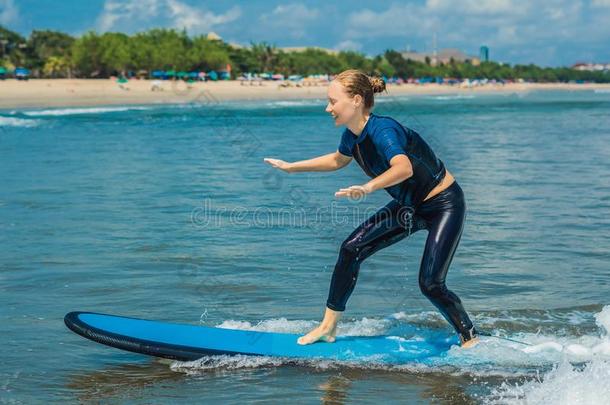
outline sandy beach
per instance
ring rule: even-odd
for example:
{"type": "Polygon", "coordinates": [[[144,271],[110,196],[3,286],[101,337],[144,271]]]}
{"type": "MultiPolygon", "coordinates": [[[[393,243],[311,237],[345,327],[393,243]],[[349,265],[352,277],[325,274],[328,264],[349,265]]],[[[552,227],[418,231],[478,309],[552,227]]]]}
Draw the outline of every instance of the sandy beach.
{"type": "MultiPolygon", "coordinates": [[[[281,87],[279,82],[267,81],[260,85],[243,85],[238,81],[199,82],[188,85],[181,81],[163,81],[153,91],[154,83],[149,80],[132,80],[121,86],[115,80],[107,79],[34,79],[27,81],[19,81],[8,79],[0,82],[0,109],[18,108],[142,104],[185,103],[204,103],[234,100],[253,100],[266,99],[271,100],[314,98],[326,98],[326,85],[295,87],[281,87]]],[[[413,94],[460,94],[476,92],[520,92],[536,90],[586,90],[599,89],[603,91],[610,91],[610,84],[553,84],[512,83],[504,85],[485,85],[468,88],[455,86],[432,84],[418,85],[412,84],[388,85],[387,92],[377,97],[383,97],[413,94]]]]}

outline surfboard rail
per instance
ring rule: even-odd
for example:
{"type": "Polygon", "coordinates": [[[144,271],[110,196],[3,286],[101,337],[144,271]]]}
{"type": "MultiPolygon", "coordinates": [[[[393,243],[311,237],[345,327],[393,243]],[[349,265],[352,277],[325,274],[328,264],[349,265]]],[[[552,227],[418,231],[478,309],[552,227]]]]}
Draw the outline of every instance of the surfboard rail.
{"type": "Polygon", "coordinates": [[[136,353],[174,360],[188,361],[211,355],[229,355],[272,356],[290,359],[310,359],[317,358],[344,361],[412,362],[441,354],[449,348],[453,342],[451,338],[423,339],[421,337],[405,338],[401,336],[337,336],[334,343],[317,342],[309,345],[301,345],[297,343],[298,334],[251,330],[231,329],[198,325],[173,323],[91,312],[76,311],[65,314],[64,323],[69,329],[81,336],[104,345],[136,353]]]}
{"type": "MultiPolygon", "coordinates": [[[[175,360],[186,361],[198,359],[206,355],[213,355],[234,354],[234,353],[221,350],[210,349],[206,349],[147,340],[123,335],[99,329],[86,323],[78,317],[83,314],[91,314],[103,316],[106,315],[93,312],[74,311],[65,315],[64,322],[67,327],[74,332],[90,340],[115,348],[141,354],[175,360]]],[[[123,318],[141,321],[139,318],[123,317],[123,318]]]]}

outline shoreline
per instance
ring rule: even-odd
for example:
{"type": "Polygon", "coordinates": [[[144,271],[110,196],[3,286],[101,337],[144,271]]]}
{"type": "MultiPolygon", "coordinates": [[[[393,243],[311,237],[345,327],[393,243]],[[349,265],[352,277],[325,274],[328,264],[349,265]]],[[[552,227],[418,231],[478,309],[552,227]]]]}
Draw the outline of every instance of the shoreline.
{"type": "MultiPolygon", "coordinates": [[[[115,80],[107,79],[31,79],[27,81],[19,81],[8,79],[0,82],[0,109],[23,108],[72,107],[87,107],[121,105],[151,105],[201,103],[213,103],[229,101],[286,100],[326,98],[327,85],[296,87],[280,87],[280,82],[266,81],[261,85],[243,85],[238,81],[200,82],[194,83],[190,86],[180,81],[160,81],[160,89],[152,90],[155,80],[132,80],[121,86],[115,80]]],[[[434,84],[414,85],[416,84],[387,85],[387,93],[378,94],[375,98],[383,98],[408,95],[494,93],[514,93],[544,90],[564,90],[568,91],[599,90],[610,92],[610,84],[532,83],[513,83],[502,85],[487,84],[474,87],[463,87],[434,84]]]]}

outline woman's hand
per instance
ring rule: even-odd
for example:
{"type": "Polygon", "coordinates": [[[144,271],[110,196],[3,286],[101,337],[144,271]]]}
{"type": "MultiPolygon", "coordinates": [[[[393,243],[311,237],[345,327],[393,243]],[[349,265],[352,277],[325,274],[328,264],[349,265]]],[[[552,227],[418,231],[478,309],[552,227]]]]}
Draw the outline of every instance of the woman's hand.
{"type": "Polygon", "coordinates": [[[286,172],[290,172],[291,164],[291,163],[283,161],[284,160],[269,158],[264,158],[264,161],[269,164],[275,168],[277,168],[286,172]]]}
{"type": "Polygon", "coordinates": [[[334,194],[337,197],[346,197],[359,200],[363,198],[367,194],[371,193],[373,191],[371,187],[367,184],[363,185],[355,185],[347,188],[343,188],[334,194]]]}

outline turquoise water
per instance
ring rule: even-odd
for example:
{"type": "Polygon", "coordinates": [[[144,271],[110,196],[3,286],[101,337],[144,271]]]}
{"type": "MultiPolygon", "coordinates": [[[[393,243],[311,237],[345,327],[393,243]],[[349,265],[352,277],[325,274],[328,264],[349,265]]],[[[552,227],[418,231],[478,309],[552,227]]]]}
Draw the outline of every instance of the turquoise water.
{"type": "MultiPolygon", "coordinates": [[[[511,402],[561,391],[606,395],[607,384],[586,385],[610,377],[610,348],[604,329],[610,294],[610,94],[601,92],[546,92],[496,95],[389,97],[379,99],[374,112],[391,116],[422,133],[463,188],[468,208],[466,227],[448,277],[448,286],[461,297],[480,329],[536,345],[534,352],[523,352],[524,345],[488,337],[468,354],[456,347],[432,367],[415,364],[392,367],[370,363],[352,364],[325,362],[290,363],[281,359],[209,357],[193,363],[165,362],[101,346],[73,334],[62,323],[68,311],[83,310],[193,324],[297,333],[309,331],[321,318],[339,245],[354,227],[391,198],[381,190],[358,202],[333,198],[337,189],[367,181],[355,163],[338,172],[288,174],[275,171],[263,162],[264,156],[296,161],[336,150],[341,132],[324,111],[324,100],[214,103],[194,94],[192,104],[177,106],[105,107],[0,111],[0,298],[1,342],[0,395],[1,403],[86,402],[172,403],[182,401],[270,401],[288,397],[303,403],[354,403],[383,399],[406,402],[511,402]]],[[[426,234],[421,232],[366,259],[339,328],[338,334],[383,335],[406,323],[451,333],[447,324],[418,290],[417,274],[426,234]]]]}

